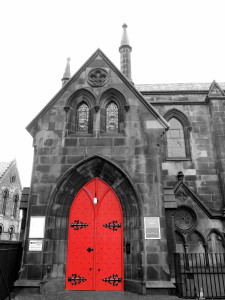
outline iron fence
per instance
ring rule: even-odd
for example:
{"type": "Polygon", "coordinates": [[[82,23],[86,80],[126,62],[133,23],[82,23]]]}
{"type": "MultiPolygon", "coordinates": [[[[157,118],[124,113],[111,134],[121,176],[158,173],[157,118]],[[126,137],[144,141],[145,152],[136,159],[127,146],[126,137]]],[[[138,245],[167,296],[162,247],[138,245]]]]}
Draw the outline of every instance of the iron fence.
{"type": "Polygon", "coordinates": [[[20,268],[21,259],[22,255],[22,243],[20,242],[4,241],[0,241],[0,300],[4,300],[8,295],[10,300],[10,293],[13,287],[14,282],[17,278],[18,272],[20,268]]]}
{"type": "Polygon", "coordinates": [[[178,296],[182,298],[200,298],[221,299],[225,299],[225,253],[187,253],[189,254],[181,253],[175,253],[175,272],[177,292],[178,296]]]}

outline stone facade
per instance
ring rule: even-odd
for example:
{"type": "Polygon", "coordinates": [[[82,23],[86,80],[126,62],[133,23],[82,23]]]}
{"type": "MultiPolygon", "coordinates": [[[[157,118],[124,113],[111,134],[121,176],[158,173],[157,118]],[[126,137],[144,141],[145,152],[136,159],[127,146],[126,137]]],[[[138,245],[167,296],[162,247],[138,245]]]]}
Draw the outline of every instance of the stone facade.
{"type": "Polygon", "coordinates": [[[20,219],[20,215],[19,208],[21,197],[21,192],[22,188],[17,167],[15,160],[11,162],[1,162],[0,165],[0,239],[5,241],[6,240],[19,241],[21,220],[20,219]]]}
{"type": "Polygon", "coordinates": [[[146,288],[162,288],[173,289],[174,268],[172,255],[174,251],[188,252],[215,251],[223,251],[224,247],[224,158],[224,113],[225,95],[222,88],[215,82],[211,85],[166,85],[132,85],[130,73],[127,79],[105,55],[99,48],[72,78],[68,78],[69,71],[67,65],[67,76],[63,80],[63,87],[27,127],[34,140],[34,163],[29,198],[29,206],[24,248],[23,270],[20,276],[20,283],[39,285],[44,282],[44,290],[62,290],[65,286],[65,279],[67,247],[68,215],[74,198],[81,188],[93,178],[99,177],[112,187],[121,202],[124,220],[124,256],[125,290],[145,293],[146,288]],[[167,157],[167,133],[171,118],[178,120],[183,127],[186,157],[167,157]],[[44,235],[38,238],[43,247],[36,251],[30,251],[29,243],[33,239],[29,237],[31,217],[45,217],[44,235]],[[160,239],[145,239],[144,217],[158,217],[160,221],[160,239]],[[107,105],[111,100],[118,106],[118,130],[114,132],[107,132],[107,105]],[[87,103],[89,110],[89,118],[84,132],[78,130],[78,109],[83,102],[87,103]]]}

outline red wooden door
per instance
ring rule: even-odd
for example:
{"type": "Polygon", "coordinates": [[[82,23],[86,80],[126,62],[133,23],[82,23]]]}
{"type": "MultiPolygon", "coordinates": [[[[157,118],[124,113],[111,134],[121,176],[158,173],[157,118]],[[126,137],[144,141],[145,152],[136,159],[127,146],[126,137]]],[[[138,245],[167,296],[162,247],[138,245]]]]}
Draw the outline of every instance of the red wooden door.
{"type": "Polygon", "coordinates": [[[66,290],[124,290],[123,255],[123,221],[121,205],[118,198],[113,190],[105,182],[98,178],[94,178],[83,187],[78,193],[73,202],[70,210],[68,236],[67,262],[66,273],[66,290]],[[94,198],[98,200],[94,205],[94,198]]]}

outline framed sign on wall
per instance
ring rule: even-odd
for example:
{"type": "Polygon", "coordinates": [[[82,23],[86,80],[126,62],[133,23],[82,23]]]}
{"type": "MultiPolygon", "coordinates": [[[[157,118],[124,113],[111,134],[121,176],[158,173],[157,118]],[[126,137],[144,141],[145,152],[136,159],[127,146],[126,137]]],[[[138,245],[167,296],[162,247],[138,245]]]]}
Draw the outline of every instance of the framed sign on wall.
{"type": "Polygon", "coordinates": [[[45,217],[41,216],[33,216],[35,217],[31,217],[30,221],[29,238],[44,238],[45,224],[45,217]]]}
{"type": "Polygon", "coordinates": [[[43,240],[29,240],[29,251],[42,251],[43,247],[43,240]]]}
{"type": "Polygon", "coordinates": [[[161,239],[160,226],[160,222],[159,217],[144,217],[144,225],[145,235],[145,239],[161,239]]]}

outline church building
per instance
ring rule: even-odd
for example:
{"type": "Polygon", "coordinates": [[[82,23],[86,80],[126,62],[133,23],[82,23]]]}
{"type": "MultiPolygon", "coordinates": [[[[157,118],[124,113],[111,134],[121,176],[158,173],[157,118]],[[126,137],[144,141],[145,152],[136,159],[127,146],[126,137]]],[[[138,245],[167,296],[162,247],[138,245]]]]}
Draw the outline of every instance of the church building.
{"type": "Polygon", "coordinates": [[[3,241],[19,241],[20,237],[21,222],[20,209],[21,196],[22,192],[22,187],[16,160],[6,162],[0,162],[0,241],[4,243],[3,241]]]}
{"type": "Polygon", "coordinates": [[[126,24],[124,24],[120,50],[120,71],[101,50],[97,49],[72,77],[70,73],[70,60],[68,59],[60,90],[30,123],[26,128],[33,138],[34,154],[24,246],[24,252],[21,272],[16,284],[20,286],[36,286],[41,288],[42,292],[70,290],[107,290],[126,291],[144,294],[163,293],[171,294],[175,292],[175,271],[174,253],[197,253],[224,252],[225,182],[225,85],[214,82],[210,84],[136,84],[132,81],[131,70],[131,56],[132,48],[129,43],[126,24]]]}

